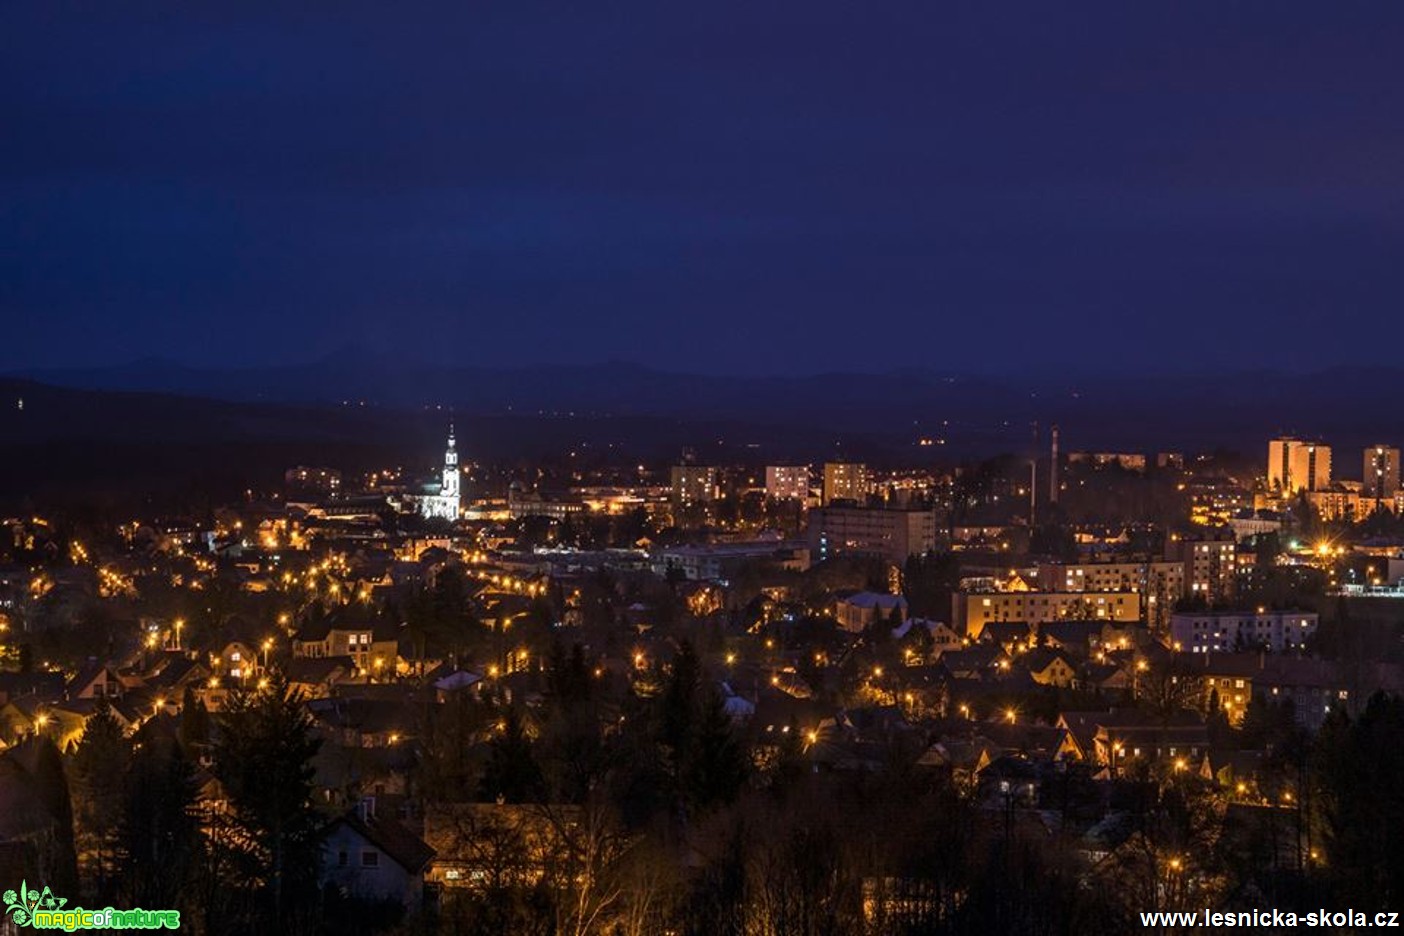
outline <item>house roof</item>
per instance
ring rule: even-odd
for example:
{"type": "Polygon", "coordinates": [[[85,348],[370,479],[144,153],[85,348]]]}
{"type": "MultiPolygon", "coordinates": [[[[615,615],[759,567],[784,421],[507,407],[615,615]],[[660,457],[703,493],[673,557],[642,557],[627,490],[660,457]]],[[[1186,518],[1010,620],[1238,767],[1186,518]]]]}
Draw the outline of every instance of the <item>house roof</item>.
{"type": "Polygon", "coordinates": [[[1068,731],[1084,755],[1090,752],[1097,730],[1110,715],[1108,711],[1065,711],[1060,713],[1057,723],[1068,731]]]}
{"type": "Polygon", "coordinates": [[[335,698],[309,700],[305,706],[319,722],[331,728],[355,731],[368,734],[387,734],[404,732],[413,724],[413,713],[398,701],[339,697],[335,698]]]}
{"type": "Polygon", "coordinates": [[[34,696],[54,699],[62,693],[65,682],[62,673],[46,672],[21,673],[17,672],[2,672],[0,676],[0,692],[14,698],[22,696],[34,696]]]}
{"type": "Polygon", "coordinates": [[[897,607],[906,607],[907,601],[903,596],[865,591],[856,593],[839,599],[841,603],[864,609],[878,609],[887,611],[897,607]]]}
{"type": "Polygon", "coordinates": [[[1035,673],[1044,671],[1056,661],[1061,661],[1070,668],[1075,669],[1075,665],[1063,651],[1049,648],[1038,648],[1021,657],[1021,661],[1026,669],[1035,673]]]}
{"type": "Polygon", "coordinates": [[[289,682],[308,684],[321,684],[328,683],[340,673],[351,672],[355,663],[348,657],[340,656],[317,658],[295,658],[289,662],[285,671],[289,682]]]}
{"type": "Polygon", "coordinates": [[[333,626],[332,622],[327,617],[315,620],[309,621],[300,626],[293,636],[293,640],[301,642],[320,642],[327,638],[333,626]]]}
{"type": "Polygon", "coordinates": [[[1021,621],[993,621],[985,623],[980,632],[979,643],[986,643],[991,642],[1003,645],[1026,639],[1031,637],[1033,629],[1029,623],[1021,621]]]}
{"type": "Polygon", "coordinates": [[[147,681],[152,687],[162,686],[172,689],[186,681],[202,682],[209,674],[209,669],[201,660],[194,660],[184,655],[172,653],[168,655],[164,664],[156,675],[147,681]]]}
{"type": "Polygon", "coordinates": [[[1347,674],[1338,663],[1319,659],[1255,652],[1251,653],[1204,653],[1202,666],[1196,665],[1194,671],[1205,677],[1250,679],[1259,685],[1325,689],[1348,688],[1347,683],[1396,691],[1404,686],[1404,672],[1398,665],[1385,663],[1367,664],[1347,674]]]}
{"type": "Polygon", "coordinates": [[[102,677],[107,676],[120,683],[121,681],[116,669],[103,662],[89,662],[79,669],[74,678],[66,684],[65,691],[70,695],[82,691],[102,677]]]}
{"type": "Polygon", "coordinates": [[[1094,638],[1100,638],[1105,629],[1105,622],[1094,620],[1060,620],[1041,623],[1037,627],[1040,639],[1046,637],[1065,645],[1073,645],[1086,649],[1094,638]]]}

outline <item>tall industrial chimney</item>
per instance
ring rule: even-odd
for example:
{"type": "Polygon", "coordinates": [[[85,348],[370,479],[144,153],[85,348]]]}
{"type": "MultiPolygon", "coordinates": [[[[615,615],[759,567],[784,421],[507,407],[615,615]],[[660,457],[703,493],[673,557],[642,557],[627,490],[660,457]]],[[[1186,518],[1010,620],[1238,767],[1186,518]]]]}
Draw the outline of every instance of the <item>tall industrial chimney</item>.
{"type": "Polygon", "coordinates": [[[1055,423],[1051,430],[1051,453],[1049,474],[1050,478],[1050,488],[1049,503],[1057,503],[1059,492],[1059,429],[1055,423]]]}

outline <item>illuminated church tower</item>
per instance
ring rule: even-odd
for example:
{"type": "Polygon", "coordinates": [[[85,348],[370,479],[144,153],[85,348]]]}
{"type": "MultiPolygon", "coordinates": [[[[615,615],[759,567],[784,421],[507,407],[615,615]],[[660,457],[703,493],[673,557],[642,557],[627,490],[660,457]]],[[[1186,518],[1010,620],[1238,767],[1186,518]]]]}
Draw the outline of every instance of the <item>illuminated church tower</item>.
{"type": "Polygon", "coordinates": [[[441,485],[438,494],[425,496],[419,499],[420,512],[423,517],[457,520],[459,516],[461,503],[459,462],[453,425],[450,423],[449,432],[441,485]]]}
{"type": "Polygon", "coordinates": [[[453,424],[450,423],[440,497],[451,498],[453,502],[453,513],[456,518],[460,502],[460,480],[459,463],[453,424]]]}

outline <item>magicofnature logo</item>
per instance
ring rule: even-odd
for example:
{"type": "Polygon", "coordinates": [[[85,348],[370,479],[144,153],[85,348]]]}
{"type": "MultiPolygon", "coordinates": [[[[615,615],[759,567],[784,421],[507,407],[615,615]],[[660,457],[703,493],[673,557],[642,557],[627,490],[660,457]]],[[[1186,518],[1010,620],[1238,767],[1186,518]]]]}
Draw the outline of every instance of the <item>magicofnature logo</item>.
{"type": "Polygon", "coordinates": [[[116,909],[109,907],[99,910],[86,910],[80,907],[65,909],[66,898],[56,897],[46,885],[41,891],[28,888],[23,880],[18,890],[6,890],[3,895],[5,907],[3,912],[16,926],[71,932],[90,929],[179,929],[179,911],[171,910],[116,909]]]}

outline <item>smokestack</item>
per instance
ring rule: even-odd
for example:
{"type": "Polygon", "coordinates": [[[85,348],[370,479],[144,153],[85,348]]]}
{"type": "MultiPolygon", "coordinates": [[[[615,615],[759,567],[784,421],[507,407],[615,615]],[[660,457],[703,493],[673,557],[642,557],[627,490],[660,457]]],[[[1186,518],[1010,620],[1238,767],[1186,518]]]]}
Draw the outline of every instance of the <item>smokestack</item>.
{"type": "Polygon", "coordinates": [[[1049,503],[1057,503],[1059,492],[1059,429],[1055,423],[1051,430],[1050,486],[1049,503]]]}
{"type": "Polygon", "coordinates": [[[1032,444],[1030,462],[1029,501],[1029,524],[1031,528],[1036,525],[1037,513],[1037,450],[1039,446],[1039,424],[1036,420],[1032,425],[1032,444]]]}

